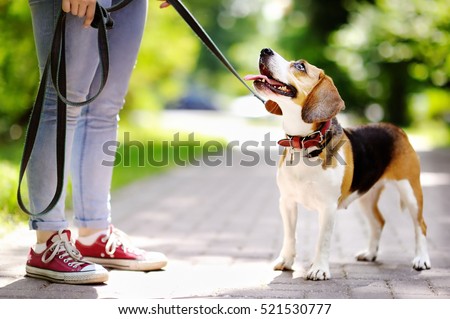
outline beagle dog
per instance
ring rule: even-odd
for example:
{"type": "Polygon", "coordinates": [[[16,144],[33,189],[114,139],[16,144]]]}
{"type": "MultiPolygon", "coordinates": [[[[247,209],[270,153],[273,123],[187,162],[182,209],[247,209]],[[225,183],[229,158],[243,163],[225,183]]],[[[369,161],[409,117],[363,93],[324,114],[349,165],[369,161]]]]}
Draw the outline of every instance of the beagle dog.
{"type": "Polygon", "coordinates": [[[288,62],[273,50],[266,48],[261,51],[259,62],[260,75],[246,75],[245,80],[253,81],[254,88],[267,99],[266,108],[270,113],[282,116],[282,125],[287,137],[278,143],[286,147],[278,167],[277,182],[280,193],[279,206],[283,223],[284,233],[282,249],[274,264],[274,270],[291,270],[296,253],[296,236],[297,204],[319,213],[319,231],[316,252],[311,266],[306,275],[306,279],[315,280],[326,280],[331,278],[329,267],[330,248],[337,209],[345,208],[358,197],[361,204],[361,208],[369,223],[370,233],[367,249],[355,256],[358,261],[375,261],[381,234],[385,221],[377,205],[385,183],[393,182],[400,194],[402,207],[407,209],[412,217],[415,233],[415,256],[412,267],[417,270],[430,269],[430,259],[428,254],[426,237],[427,227],[423,217],[423,198],[420,180],[420,165],[418,157],[408,140],[407,135],[399,128],[390,124],[372,124],[355,128],[343,129],[335,117],[345,106],[331,78],[320,69],[304,60],[288,62]]]}

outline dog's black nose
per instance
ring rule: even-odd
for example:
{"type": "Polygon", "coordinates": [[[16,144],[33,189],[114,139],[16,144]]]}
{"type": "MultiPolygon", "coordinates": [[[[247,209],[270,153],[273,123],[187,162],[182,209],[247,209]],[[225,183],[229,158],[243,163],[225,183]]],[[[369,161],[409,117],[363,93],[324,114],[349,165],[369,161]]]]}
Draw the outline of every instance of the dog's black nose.
{"type": "Polygon", "coordinates": [[[260,56],[269,56],[274,55],[274,51],[272,49],[268,48],[265,48],[261,50],[260,56]]]}

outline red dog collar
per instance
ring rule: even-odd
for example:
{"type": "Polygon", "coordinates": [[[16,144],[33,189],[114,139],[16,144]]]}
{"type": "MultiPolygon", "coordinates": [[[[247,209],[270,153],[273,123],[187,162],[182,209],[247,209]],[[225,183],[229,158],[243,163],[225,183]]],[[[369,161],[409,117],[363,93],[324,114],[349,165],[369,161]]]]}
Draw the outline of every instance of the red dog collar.
{"type": "Polygon", "coordinates": [[[307,149],[311,147],[317,147],[321,148],[321,144],[325,139],[326,133],[329,129],[331,125],[331,120],[327,120],[329,121],[324,122],[319,130],[312,132],[305,136],[296,136],[286,135],[288,138],[280,140],[279,139],[278,144],[284,147],[288,147],[296,149],[307,149]]]}

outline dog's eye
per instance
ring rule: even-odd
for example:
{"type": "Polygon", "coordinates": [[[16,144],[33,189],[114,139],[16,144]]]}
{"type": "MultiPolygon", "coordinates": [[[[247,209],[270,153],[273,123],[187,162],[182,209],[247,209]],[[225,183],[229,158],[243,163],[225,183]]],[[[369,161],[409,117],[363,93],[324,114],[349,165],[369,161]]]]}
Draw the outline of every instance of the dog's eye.
{"type": "Polygon", "coordinates": [[[294,65],[294,67],[298,70],[302,72],[306,72],[306,68],[304,63],[302,62],[295,62],[294,65]]]}

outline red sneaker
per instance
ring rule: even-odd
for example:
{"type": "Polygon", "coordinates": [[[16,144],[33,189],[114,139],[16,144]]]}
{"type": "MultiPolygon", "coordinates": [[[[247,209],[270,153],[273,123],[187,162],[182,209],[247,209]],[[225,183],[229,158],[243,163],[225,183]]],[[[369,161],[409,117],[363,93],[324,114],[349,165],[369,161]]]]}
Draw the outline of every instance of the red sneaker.
{"type": "Polygon", "coordinates": [[[76,246],[84,257],[88,260],[102,265],[109,268],[129,270],[146,271],[159,270],[167,265],[167,259],[164,254],[157,252],[147,252],[133,246],[125,233],[111,226],[110,227],[106,235],[100,235],[92,245],[84,245],[78,239],[76,242],[76,246]]]}
{"type": "Polygon", "coordinates": [[[108,273],[106,269],[101,266],[90,262],[83,259],[81,255],[71,240],[71,234],[69,230],[60,230],[49,239],[46,244],[47,248],[41,253],[36,253],[31,247],[26,265],[26,274],[31,277],[44,279],[55,282],[75,284],[102,283],[108,280],[108,273]]]}

